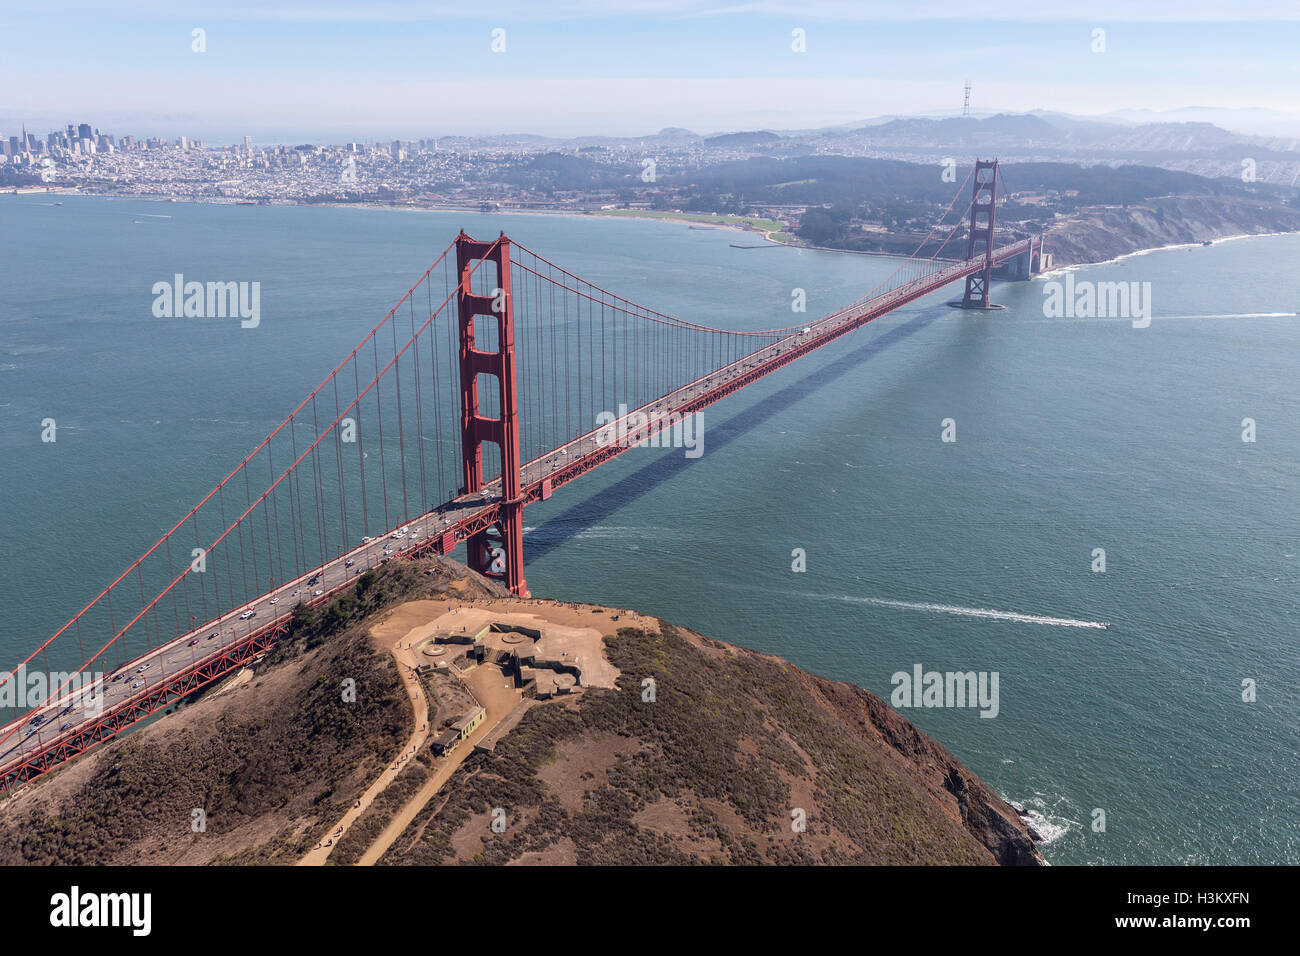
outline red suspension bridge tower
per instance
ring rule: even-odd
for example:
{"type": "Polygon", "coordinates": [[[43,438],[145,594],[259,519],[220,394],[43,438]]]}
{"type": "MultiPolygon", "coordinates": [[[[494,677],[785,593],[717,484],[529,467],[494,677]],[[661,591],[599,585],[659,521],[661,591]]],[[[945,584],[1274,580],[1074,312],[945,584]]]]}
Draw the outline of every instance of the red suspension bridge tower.
{"type": "Polygon", "coordinates": [[[489,530],[477,532],[466,539],[468,565],[475,571],[505,584],[514,595],[528,596],[523,573],[523,500],[520,477],[521,460],[516,382],[516,363],[513,302],[510,271],[510,242],[503,234],[494,242],[476,241],[462,231],[455,240],[459,281],[458,291],[463,493],[474,494],[484,488],[483,442],[494,442],[500,450],[501,478],[500,520],[495,534],[489,530]],[[499,418],[486,417],[480,410],[479,375],[491,376],[497,381],[499,418]],[[486,294],[473,291],[474,263],[481,260],[496,265],[496,278],[486,294]],[[476,344],[475,322],[482,317],[496,323],[496,351],[480,350],[476,344]]]}
{"type": "Polygon", "coordinates": [[[963,298],[957,303],[961,308],[987,310],[1001,308],[990,304],[989,297],[993,266],[996,195],[996,187],[998,176],[998,161],[977,160],[974,172],[972,203],[970,207],[968,248],[966,258],[973,259],[982,253],[984,257],[984,268],[980,271],[967,276],[963,298]]]}

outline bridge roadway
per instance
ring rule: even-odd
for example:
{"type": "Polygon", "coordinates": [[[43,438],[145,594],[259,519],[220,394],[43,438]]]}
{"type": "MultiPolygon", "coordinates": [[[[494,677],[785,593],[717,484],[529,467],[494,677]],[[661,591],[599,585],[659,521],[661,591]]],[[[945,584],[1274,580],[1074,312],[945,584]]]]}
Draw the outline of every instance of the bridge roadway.
{"type": "MultiPolygon", "coordinates": [[[[271,590],[250,603],[207,622],[104,675],[102,687],[84,687],[0,727],[0,793],[112,737],[125,728],[235,670],[266,651],[285,630],[296,604],[319,606],[350,585],[358,575],[392,558],[449,553],[457,543],[498,523],[501,485],[498,477],[476,493],[462,495],[404,523],[406,534],[397,539],[400,527],[375,536],[308,573],[271,590]]],[[[646,438],[670,427],[673,420],[692,414],[880,316],[983,268],[983,257],[951,265],[805,326],[734,362],[631,412],[611,426],[634,433],[637,413],[644,415],[646,438]]],[[[633,446],[605,441],[609,428],[593,430],[525,464],[521,469],[522,499],[527,504],[549,498],[552,492],[633,446]]],[[[994,265],[1026,252],[1027,240],[995,249],[994,265]]]]}

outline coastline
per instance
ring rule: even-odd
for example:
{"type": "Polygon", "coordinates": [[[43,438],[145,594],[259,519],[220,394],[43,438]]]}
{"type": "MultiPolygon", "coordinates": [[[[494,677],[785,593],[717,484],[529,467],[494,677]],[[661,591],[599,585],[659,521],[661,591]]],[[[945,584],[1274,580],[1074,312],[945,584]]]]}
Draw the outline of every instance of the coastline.
{"type": "MultiPolygon", "coordinates": [[[[894,259],[907,258],[898,253],[843,249],[774,240],[771,231],[759,230],[729,222],[707,222],[670,216],[618,215],[602,215],[598,212],[536,209],[499,209],[491,213],[483,213],[475,207],[461,204],[400,203],[376,201],[311,203],[292,200],[251,203],[257,206],[385,210],[415,212],[462,212],[486,215],[523,215],[594,220],[627,220],[664,223],[697,228],[720,229],[761,238],[772,246],[832,253],[894,259]]],[[[33,195],[96,198],[111,201],[136,200],[163,204],[186,203],[227,206],[250,204],[247,200],[191,197],[171,197],[83,191],[74,187],[67,189],[54,189],[39,193],[6,193],[2,195],[33,195]]],[[[1202,241],[1145,247],[1102,260],[1061,264],[1037,274],[1034,278],[1047,278],[1088,267],[1114,264],[1132,258],[1158,252],[1203,247],[1202,241]]],[[[1210,239],[1211,245],[1246,239],[1296,235],[1300,232],[1271,231],[1262,233],[1241,233],[1210,239]]]]}
{"type": "MultiPolygon", "coordinates": [[[[796,248],[816,248],[781,242],[770,237],[775,230],[760,230],[733,223],[694,220],[672,216],[624,215],[603,215],[600,211],[588,212],[561,210],[503,208],[484,213],[474,206],[462,204],[400,203],[379,201],[347,202],[304,202],[293,200],[277,200],[263,203],[244,200],[209,197],[156,196],[152,195],[92,192],[73,188],[17,195],[67,196],[100,199],[111,201],[143,201],[163,204],[184,203],[224,206],[251,205],[262,207],[283,207],[361,209],[419,212],[463,212],[486,215],[522,215],[603,220],[630,220],[667,223],[707,229],[723,229],[752,236],[756,235],[778,246],[792,246],[796,248]]],[[[851,250],[824,250],[846,252],[851,250]]]]}
{"type": "MultiPolygon", "coordinates": [[[[1048,278],[1089,267],[1115,264],[1125,260],[1158,252],[1200,248],[1206,247],[1204,242],[1191,242],[1189,243],[1175,243],[1139,249],[1103,260],[1063,264],[1037,274],[1034,278],[1048,278]]],[[[1276,232],[1234,234],[1210,240],[1210,246],[1238,240],[1300,235],[1300,232],[1276,232]]]]}

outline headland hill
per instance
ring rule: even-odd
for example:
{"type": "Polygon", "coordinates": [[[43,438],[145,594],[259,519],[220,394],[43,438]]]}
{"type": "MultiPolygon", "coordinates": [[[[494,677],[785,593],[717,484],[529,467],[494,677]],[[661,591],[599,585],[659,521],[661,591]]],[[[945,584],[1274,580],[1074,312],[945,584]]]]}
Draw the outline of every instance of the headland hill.
{"type": "Polygon", "coordinates": [[[888,864],[1043,865],[1030,824],[946,749],[865,689],[803,672],[782,659],[735,647],[631,610],[516,597],[449,558],[425,558],[380,566],[319,609],[297,608],[289,634],[251,665],[172,708],[165,715],[14,791],[0,803],[0,864],[197,864],[346,865],[515,864],[888,864]]]}

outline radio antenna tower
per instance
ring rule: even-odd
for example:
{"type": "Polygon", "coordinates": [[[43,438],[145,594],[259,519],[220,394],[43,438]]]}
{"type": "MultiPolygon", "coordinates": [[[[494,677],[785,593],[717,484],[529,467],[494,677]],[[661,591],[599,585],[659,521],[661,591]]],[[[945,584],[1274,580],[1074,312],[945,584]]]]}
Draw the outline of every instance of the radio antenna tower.
{"type": "Polygon", "coordinates": [[[966,80],[964,87],[964,100],[962,112],[962,116],[970,116],[970,102],[971,84],[969,80],[966,80]]]}

